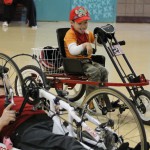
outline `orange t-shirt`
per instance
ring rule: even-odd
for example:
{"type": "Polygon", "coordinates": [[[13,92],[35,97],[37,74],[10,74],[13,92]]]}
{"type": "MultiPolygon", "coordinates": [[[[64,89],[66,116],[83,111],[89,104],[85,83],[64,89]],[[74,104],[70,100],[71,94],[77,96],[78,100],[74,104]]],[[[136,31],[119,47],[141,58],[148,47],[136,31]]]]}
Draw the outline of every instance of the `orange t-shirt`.
{"type": "MultiPolygon", "coordinates": [[[[78,46],[77,39],[75,32],[74,33],[73,29],[69,29],[66,34],[64,39],[64,43],[66,55],[66,57],[71,58],[80,58],[78,59],[83,58],[90,58],[91,56],[86,57],[81,55],[71,55],[68,48],[68,45],[72,43],[76,43],[78,46]]],[[[94,36],[92,32],[90,31],[87,32],[89,41],[87,42],[93,43],[94,41],[94,36]]]]}

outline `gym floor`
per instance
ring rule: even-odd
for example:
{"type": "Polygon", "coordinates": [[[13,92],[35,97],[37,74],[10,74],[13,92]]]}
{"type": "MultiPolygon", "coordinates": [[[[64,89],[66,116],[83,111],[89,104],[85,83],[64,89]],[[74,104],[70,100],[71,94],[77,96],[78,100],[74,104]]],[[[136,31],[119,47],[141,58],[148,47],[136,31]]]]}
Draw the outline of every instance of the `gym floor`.
{"type": "MultiPolygon", "coordinates": [[[[8,28],[3,28],[1,27],[0,32],[0,52],[6,54],[10,56],[14,56],[16,54],[24,53],[31,54],[33,53],[31,49],[32,48],[38,47],[53,46],[57,46],[57,42],[56,31],[57,28],[68,27],[70,27],[69,22],[38,22],[38,29],[36,30],[27,27],[24,23],[25,22],[12,22],[9,26],[8,28]]],[[[150,53],[150,25],[145,23],[137,24],[138,23],[131,24],[133,23],[113,23],[114,26],[116,31],[116,37],[118,41],[124,40],[126,41],[126,45],[121,47],[123,50],[137,75],[143,74],[147,77],[146,78],[150,80],[150,59],[149,61],[150,53]]],[[[121,82],[121,81],[117,73],[105,51],[104,47],[99,47],[97,53],[97,54],[101,54],[105,56],[106,58],[106,68],[108,69],[109,73],[109,82],[121,82]]],[[[24,58],[24,60],[21,56],[20,58],[16,60],[16,61],[19,66],[20,67],[24,66],[28,64],[32,64],[32,62],[28,60],[28,57],[24,58]]],[[[106,24],[107,23],[91,23],[90,21],[89,26],[89,30],[94,31],[92,30],[96,27],[100,27],[106,24]]],[[[150,143],[150,126],[145,126],[148,140],[150,143]]],[[[127,96],[128,96],[128,94],[125,88],[117,87],[118,90],[122,92],[127,96]]],[[[149,86],[145,86],[145,89],[150,91],[150,84],[149,86]]],[[[122,66],[126,69],[126,65],[122,66]]],[[[2,26],[2,22],[1,21],[0,26],[1,26],[2,26]]]]}

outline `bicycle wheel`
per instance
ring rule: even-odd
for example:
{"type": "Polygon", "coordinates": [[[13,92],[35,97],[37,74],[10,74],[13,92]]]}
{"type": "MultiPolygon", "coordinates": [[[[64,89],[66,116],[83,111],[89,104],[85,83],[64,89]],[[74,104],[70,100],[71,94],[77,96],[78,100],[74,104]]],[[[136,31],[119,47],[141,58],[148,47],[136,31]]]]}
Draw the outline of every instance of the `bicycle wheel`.
{"type": "Polygon", "coordinates": [[[137,107],[137,111],[138,111],[141,118],[144,124],[149,125],[150,125],[150,92],[145,90],[142,90],[138,92],[136,96],[136,101],[141,104],[141,108],[140,106],[139,109],[137,107]]]}
{"type": "Polygon", "coordinates": [[[38,86],[43,87],[48,90],[50,88],[47,84],[46,76],[45,75],[42,71],[41,69],[36,66],[30,65],[28,65],[22,68],[21,69],[20,71],[23,77],[23,79],[27,78],[28,77],[33,77],[36,82],[38,85],[38,86]]]}
{"type": "Polygon", "coordinates": [[[10,83],[10,84],[12,87],[14,94],[14,96],[20,95],[18,94],[21,93],[21,95],[24,95],[23,86],[23,79],[19,69],[15,62],[8,56],[2,53],[0,53],[0,65],[2,66],[6,65],[4,66],[8,68],[8,72],[7,73],[9,77],[10,83]],[[18,78],[18,81],[16,85],[15,83],[15,79],[18,78]]]}
{"type": "MultiPolygon", "coordinates": [[[[99,89],[94,91],[90,94],[87,97],[83,102],[82,105],[83,109],[82,114],[82,120],[86,120],[88,115],[92,117],[93,119],[88,120],[86,123],[97,132],[100,137],[99,141],[104,142],[104,144],[108,150],[116,149],[120,147],[121,145],[129,143],[129,148],[134,148],[138,146],[140,150],[148,150],[145,131],[141,120],[135,108],[131,102],[131,101],[126,98],[123,94],[116,90],[109,88],[101,88],[99,89]],[[100,99],[99,102],[99,108],[97,105],[98,98],[101,97],[107,94],[107,96],[108,96],[112,106],[112,110],[107,110],[105,102],[105,99],[100,99]],[[93,103],[95,110],[93,111],[88,110],[88,108],[91,103],[93,103]],[[97,125],[96,125],[91,121],[95,119],[95,121],[97,125]]],[[[84,142],[85,137],[87,137],[86,130],[82,128],[80,131],[78,135],[79,135],[80,140],[84,142]]],[[[92,148],[96,149],[97,148],[99,143],[98,142],[94,144],[93,145],[90,142],[90,146],[92,145],[92,148]]],[[[87,141],[86,144],[88,143],[87,141]]]]}
{"type": "MultiPolygon", "coordinates": [[[[47,86],[46,90],[47,89],[49,88],[49,90],[51,86],[50,84],[52,84],[47,82],[49,81],[47,80],[45,75],[40,68],[37,67],[32,65],[30,65],[23,67],[21,70],[21,71],[23,78],[27,77],[28,76],[32,76],[34,77],[36,82],[40,84],[40,86],[44,86],[42,85],[45,81],[45,85],[47,86]],[[48,83],[49,85],[48,87],[48,83]]],[[[61,90],[64,90],[68,92],[69,93],[68,97],[72,103],[73,102],[79,100],[83,95],[85,91],[86,87],[86,86],[81,84],[77,84],[71,89],[69,88],[67,84],[64,83],[63,85],[63,89],[61,90]]],[[[58,93],[60,91],[55,87],[56,92],[58,93]]],[[[45,89],[45,86],[44,87],[45,89]]]]}

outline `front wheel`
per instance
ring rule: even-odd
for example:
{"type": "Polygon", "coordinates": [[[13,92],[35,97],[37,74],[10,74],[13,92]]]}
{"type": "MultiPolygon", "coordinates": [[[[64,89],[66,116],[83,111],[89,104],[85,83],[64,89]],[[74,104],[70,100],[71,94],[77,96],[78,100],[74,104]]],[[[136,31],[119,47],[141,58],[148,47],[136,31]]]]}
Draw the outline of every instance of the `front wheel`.
{"type": "MultiPolygon", "coordinates": [[[[49,88],[49,86],[47,84],[47,80],[45,75],[42,71],[41,69],[36,66],[30,65],[28,65],[22,68],[21,69],[20,71],[24,80],[25,79],[28,77],[31,77],[35,80],[38,85],[38,86],[43,87],[48,90],[49,88]]],[[[16,78],[16,86],[18,81],[16,78]]],[[[21,96],[21,92],[19,95],[21,96]]]]}
{"type": "MultiPolygon", "coordinates": [[[[116,150],[123,144],[129,143],[129,148],[133,149],[139,146],[139,150],[148,150],[147,140],[146,137],[145,130],[139,115],[131,101],[128,98],[118,91],[114,89],[108,88],[101,88],[97,90],[96,90],[89,94],[83,102],[81,107],[83,108],[82,115],[82,119],[87,122],[90,126],[100,137],[99,137],[104,143],[107,149],[112,149],[116,150]],[[106,108],[106,103],[105,99],[101,99],[102,95],[107,95],[112,106],[110,110],[106,108]],[[92,105],[93,103],[94,109],[90,109],[90,108],[91,103],[92,105]]],[[[89,141],[85,141],[87,137],[91,137],[83,127],[78,134],[78,139],[79,139],[83,142],[87,143],[89,141]]],[[[99,148],[99,143],[96,142],[91,139],[92,143],[91,141],[90,145],[93,144],[92,148],[99,148]]]]}
{"type": "Polygon", "coordinates": [[[136,99],[137,103],[141,106],[138,108],[137,107],[137,111],[138,111],[141,118],[144,124],[149,125],[150,125],[150,92],[146,90],[142,90],[140,91],[139,91],[135,97],[136,97],[136,99]]]}

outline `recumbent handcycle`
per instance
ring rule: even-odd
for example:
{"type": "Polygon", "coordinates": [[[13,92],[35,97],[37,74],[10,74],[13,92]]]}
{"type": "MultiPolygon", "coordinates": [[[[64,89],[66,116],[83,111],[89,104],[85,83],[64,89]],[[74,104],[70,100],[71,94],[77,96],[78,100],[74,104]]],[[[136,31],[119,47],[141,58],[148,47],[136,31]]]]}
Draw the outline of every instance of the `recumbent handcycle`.
{"type": "MultiPolygon", "coordinates": [[[[34,53],[34,57],[35,57],[39,60],[40,66],[43,70],[39,69],[39,67],[31,65],[26,66],[21,69],[23,76],[27,76],[32,74],[32,76],[37,76],[37,81],[42,82],[48,80],[48,83],[51,88],[55,88],[58,93],[61,89],[69,92],[68,98],[73,102],[77,101],[83,96],[85,92],[86,84],[97,85],[102,85],[99,83],[89,82],[83,71],[82,66],[82,62],[78,60],[66,58],[64,47],[64,42],[63,40],[65,35],[69,28],[61,28],[57,30],[57,34],[58,44],[59,48],[48,47],[42,48],[33,48],[34,53]],[[46,74],[46,77],[42,76],[43,72],[46,74]],[[63,63],[63,69],[61,68],[63,63]]],[[[114,83],[114,84],[103,83],[103,86],[125,86],[130,96],[130,99],[135,106],[141,118],[145,124],[150,125],[150,92],[144,89],[144,85],[149,84],[144,75],[145,74],[137,75],[130,64],[126,56],[121,47],[121,45],[125,45],[125,41],[118,41],[115,37],[115,28],[110,24],[100,27],[96,27],[94,30],[94,34],[97,39],[97,43],[102,44],[104,47],[117,72],[123,83],[121,84],[114,83]],[[119,60],[120,57],[122,57],[127,65],[129,69],[130,73],[127,74],[126,71],[121,64],[119,60]]],[[[93,55],[92,58],[93,61],[96,61],[105,66],[105,56],[93,55]]],[[[104,107],[103,111],[107,111],[104,107]]],[[[107,99],[107,104],[109,103],[107,99]]]]}

